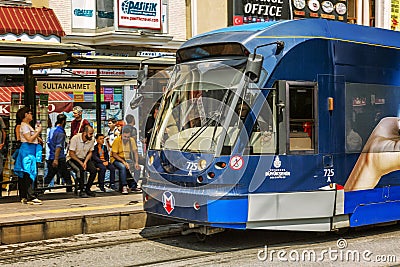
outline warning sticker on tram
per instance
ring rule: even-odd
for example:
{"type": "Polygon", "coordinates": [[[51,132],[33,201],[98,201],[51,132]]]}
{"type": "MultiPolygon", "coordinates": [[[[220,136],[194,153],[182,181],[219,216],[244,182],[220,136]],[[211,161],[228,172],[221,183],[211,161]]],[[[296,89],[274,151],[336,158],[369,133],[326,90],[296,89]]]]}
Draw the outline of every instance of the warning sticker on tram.
{"type": "Polygon", "coordinates": [[[239,170],[243,167],[244,163],[244,161],[242,157],[240,156],[233,156],[230,160],[229,164],[231,169],[235,170],[239,170]]]}

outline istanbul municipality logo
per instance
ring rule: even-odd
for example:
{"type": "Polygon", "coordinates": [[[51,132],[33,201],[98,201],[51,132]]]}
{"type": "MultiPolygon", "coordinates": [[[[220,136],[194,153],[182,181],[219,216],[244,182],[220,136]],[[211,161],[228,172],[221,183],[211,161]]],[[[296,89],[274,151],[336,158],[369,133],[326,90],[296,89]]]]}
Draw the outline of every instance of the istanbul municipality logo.
{"type": "Polygon", "coordinates": [[[281,166],[281,162],[278,155],[277,157],[276,155],[274,162],[273,163],[275,168],[280,168],[281,166]]]}
{"type": "Polygon", "coordinates": [[[123,13],[131,15],[152,16],[156,16],[156,11],[158,3],[150,3],[138,1],[124,0],[121,5],[122,11],[123,13]]]}

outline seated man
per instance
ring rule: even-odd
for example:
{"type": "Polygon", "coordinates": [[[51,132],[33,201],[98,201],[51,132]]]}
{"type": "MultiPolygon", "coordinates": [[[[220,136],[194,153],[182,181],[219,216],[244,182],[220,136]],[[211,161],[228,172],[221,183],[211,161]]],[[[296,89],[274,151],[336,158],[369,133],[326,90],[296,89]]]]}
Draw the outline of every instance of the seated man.
{"type": "Polygon", "coordinates": [[[79,196],[82,197],[95,196],[95,193],[91,191],[91,186],[92,186],[97,173],[97,170],[92,160],[92,153],[94,149],[94,141],[93,136],[94,130],[91,126],[85,125],[83,133],[79,133],[75,135],[71,138],[70,143],[68,158],[68,163],[76,174],[77,181],[79,186],[79,196]],[[89,178],[85,188],[84,180],[85,172],[87,171],[90,173],[89,178]]]}
{"type": "Polygon", "coordinates": [[[96,140],[96,144],[94,150],[92,154],[92,160],[94,161],[96,168],[98,168],[99,169],[98,178],[99,187],[102,192],[109,192],[113,191],[112,189],[108,189],[108,191],[105,189],[104,184],[105,175],[107,168],[110,172],[110,183],[114,184],[115,180],[115,169],[114,165],[109,162],[109,155],[106,144],[104,146],[105,141],[104,136],[103,134],[97,134],[95,138],[96,140]]]}
{"type": "MultiPolygon", "coordinates": [[[[119,176],[123,194],[128,194],[128,187],[127,179],[128,173],[134,172],[134,169],[139,170],[140,168],[138,161],[138,152],[136,142],[131,136],[131,131],[130,126],[125,126],[122,130],[122,134],[115,139],[112,146],[112,162],[119,171],[119,176]]],[[[132,191],[137,192],[141,192],[141,189],[137,188],[137,183],[138,182],[134,181],[132,187],[132,191]]]]}

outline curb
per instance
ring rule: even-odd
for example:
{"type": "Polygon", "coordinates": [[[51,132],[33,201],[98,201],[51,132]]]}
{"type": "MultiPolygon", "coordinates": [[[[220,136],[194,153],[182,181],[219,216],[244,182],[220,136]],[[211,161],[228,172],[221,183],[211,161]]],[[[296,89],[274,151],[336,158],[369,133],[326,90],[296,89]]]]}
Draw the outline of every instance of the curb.
{"type": "MultiPolygon", "coordinates": [[[[92,234],[105,232],[126,230],[133,229],[144,229],[151,226],[168,224],[172,221],[152,216],[148,216],[144,211],[137,210],[127,211],[109,211],[95,212],[87,214],[67,213],[60,216],[54,216],[48,215],[41,217],[34,216],[29,218],[23,217],[9,221],[3,221],[0,225],[0,238],[1,244],[11,244],[35,241],[69,237],[81,234],[92,234]]],[[[143,235],[147,235],[146,230],[143,235]]]]}

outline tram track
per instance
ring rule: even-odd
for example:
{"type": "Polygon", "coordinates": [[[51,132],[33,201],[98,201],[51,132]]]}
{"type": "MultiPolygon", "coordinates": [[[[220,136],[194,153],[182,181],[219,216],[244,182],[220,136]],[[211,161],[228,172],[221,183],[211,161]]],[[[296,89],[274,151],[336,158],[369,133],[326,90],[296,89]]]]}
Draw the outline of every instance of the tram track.
{"type": "MultiPolygon", "coordinates": [[[[144,265],[148,266],[152,266],[163,265],[163,264],[171,266],[180,266],[179,263],[181,263],[185,266],[187,266],[187,260],[192,260],[190,261],[206,259],[210,257],[217,256],[223,259],[228,259],[230,254],[234,252],[239,252],[239,251],[255,249],[260,249],[260,244],[256,244],[258,245],[245,246],[229,249],[223,252],[216,251],[197,253],[193,255],[174,257],[162,260],[148,261],[144,263],[129,265],[131,267],[142,266],[144,265]]],[[[276,246],[284,246],[287,244],[287,240],[280,242],[276,242],[269,245],[276,246]]],[[[295,242],[304,240],[304,238],[299,238],[296,240],[291,240],[295,242]]]]}
{"type": "MultiPolygon", "coordinates": [[[[180,235],[182,225],[178,224],[171,226],[157,227],[158,234],[154,229],[131,230],[85,235],[79,235],[71,238],[67,238],[0,246],[0,264],[11,264],[22,259],[39,258],[46,258],[46,255],[57,254],[78,250],[91,249],[146,242],[142,245],[133,245],[151,247],[156,250],[172,252],[161,257],[143,257],[139,261],[127,266],[183,266],[189,263],[196,265],[206,262],[212,265],[215,260],[220,263],[232,261],[236,258],[244,258],[255,259],[257,252],[267,244],[270,249],[288,249],[292,247],[309,248],[316,244],[335,243],[339,236],[331,233],[323,234],[299,232],[271,231],[229,231],[212,236],[203,242],[197,240],[194,235],[184,236],[180,235]]],[[[373,240],[400,230],[400,224],[391,226],[357,231],[352,231],[344,236],[348,240],[363,238],[373,240]]]]}
{"type": "Polygon", "coordinates": [[[150,240],[154,240],[166,237],[170,237],[181,234],[183,228],[183,224],[174,224],[150,227],[142,229],[134,229],[118,231],[98,233],[94,234],[83,234],[65,238],[60,238],[22,243],[17,244],[3,245],[0,246],[0,265],[3,260],[11,260],[29,256],[39,256],[48,254],[72,251],[79,249],[97,248],[121,244],[139,242],[150,240]]]}
{"type": "MultiPolygon", "coordinates": [[[[198,252],[192,255],[173,257],[167,259],[142,262],[139,264],[135,264],[129,265],[130,267],[143,266],[143,265],[150,266],[204,266],[208,264],[213,265],[218,261],[218,264],[228,263],[237,258],[238,254],[231,254],[236,252],[240,252],[240,259],[246,258],[253,259],[257,258],[257,252],[262,249],[265,244],[256,244],[228,249],[222,252],[220,251],[198,252]]],[[[312,248],[319,244],[328,244],[333,242],[335,247],[338,240],[342,238],[342,236],[331,232],[323,233],[314,233],[314,235],[310,236],[305,233],[297,237],[291,238],[290,236],[290,232],[285,232],[289,235],[282,240],[277,240],[273,241],[269,240],[268,247],[275,250],[290,249],[294,247],[301,250],[312,248]]],[[[370,227],[357,229],[345,235],[345,238],[351,240],[362,240],[365,242],[369,242],[378,239],[390,238],[385,236],[400,230],[400,224],[375,228],[370,227]]]]}

